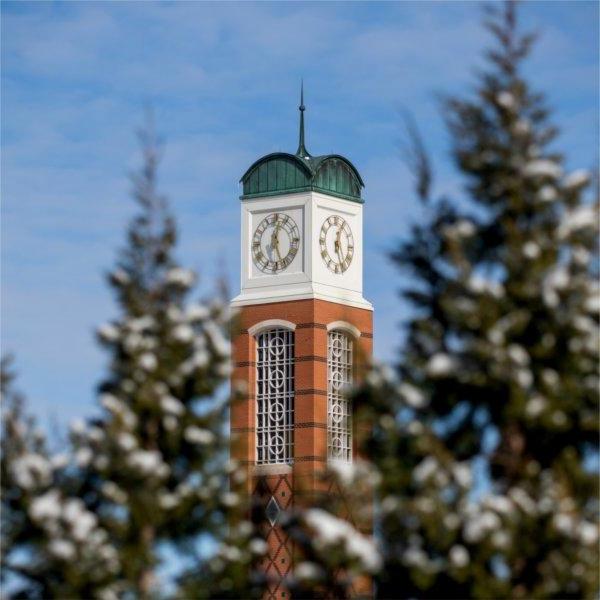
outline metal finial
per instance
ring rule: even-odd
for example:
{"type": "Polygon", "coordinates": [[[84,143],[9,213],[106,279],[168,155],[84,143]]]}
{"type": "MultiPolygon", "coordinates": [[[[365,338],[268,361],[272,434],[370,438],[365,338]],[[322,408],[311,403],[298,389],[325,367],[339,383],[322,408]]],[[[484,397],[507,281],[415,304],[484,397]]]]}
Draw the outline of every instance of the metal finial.
{"type": "Polygon", "coordinates": [[[300,112],[299,139],[299,145],[296,154],[301,157],[306,158],[310,157],[310,155],[306,149],[305,144],[304,117],[304,113],[305,109],[303,97],[303,80],[301,80],[301,94],[299,110],[300,112]]]}

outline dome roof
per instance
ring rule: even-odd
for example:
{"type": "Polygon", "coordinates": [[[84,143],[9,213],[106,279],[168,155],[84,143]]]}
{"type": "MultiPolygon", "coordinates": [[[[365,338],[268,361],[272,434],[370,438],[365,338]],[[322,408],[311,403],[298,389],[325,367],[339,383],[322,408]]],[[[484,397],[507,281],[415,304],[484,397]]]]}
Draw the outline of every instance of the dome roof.
{"type": "Polygon", "coordinates": [[[302,157],[292,154],[279,152],[267,155],[256,161],[246,172],[241,179],[243,186],[243,198],[247,198],[312,190],[317,191],[362,203],[361,190],[364,185],[359,173],[349,160],[339,155],[330,155],[302,157]]]}
{"type": "Polygon", "coordinates": [[[242,176],[243,190],[242,198],[248,198],[306,191],[312,190],[362,203],[361,190],[364,184],[360,175],[352,163],[343,156],[335,154],[316,156],[311,156],[306,149],[304,143],[304,108],[302,92],[300,110],[300,136],[298,149],[296,154],[280,152],[268,154],[254,162],[242,176]]]}

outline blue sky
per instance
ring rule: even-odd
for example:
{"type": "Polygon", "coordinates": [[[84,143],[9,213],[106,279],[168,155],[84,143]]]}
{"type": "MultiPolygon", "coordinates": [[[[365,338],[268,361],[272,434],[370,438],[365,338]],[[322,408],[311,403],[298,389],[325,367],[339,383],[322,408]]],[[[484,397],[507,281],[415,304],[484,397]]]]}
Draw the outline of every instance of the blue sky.
{"type": "MultiPolygon", "coordinates": [[[[180,259],[201,272],[206,289],[217,274],[217,256],[222,257],[234,292],[239,289],[239,177],[257,157],[276,150],[296,151],[299,80],[304,76],[308,148],[313,154],[342,153],[352,160],[365,179],[365,294],[375,305],[375,353],[380,359],[393,356],[398,340],[397,322],[408,313],[395,294],[402,281],[384,256],[419,214],[408,175],[398,155],[399,109],[405,106],[414,112],[435,161],[437,191],[459,195],[461,182],[447,160],[448,140],[433,94],[466,90],[488,38],[480,26],[481,5],[475,2],[329,3],[116,3],[2,2],[2,350],[16,353],[20,388],[28,394],[32,408],[44,423],[53,418],[61,423],[94,410],[95,389],[108,359],[94,342],[93,329],[115,315],[115,305],[101,275],[112,266],[132,209],[127,175],[139,162],[134,130],[142,122],[145,105],[153,104],[158,129],[167,142],[160,187],[169,196],[181,229],[180,259]]],[[[521,8],[524,27],[540,30],[541,38],[526,69],[535,87],[546,92],[562,132],[557,146],[567,154],[567,167],[589,167],[598,161],[598,5],[594,2],[526,2],[521,8]]]]}

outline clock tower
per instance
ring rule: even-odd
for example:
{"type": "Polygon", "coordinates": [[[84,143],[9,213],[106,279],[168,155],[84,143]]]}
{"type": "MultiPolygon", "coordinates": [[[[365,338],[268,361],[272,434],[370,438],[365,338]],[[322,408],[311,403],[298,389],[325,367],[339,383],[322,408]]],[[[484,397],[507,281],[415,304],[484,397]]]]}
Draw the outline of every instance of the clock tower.
{"type": "Polygon", "coordinates": [[[321,475],[331,461],[352,462],[356,454],[352,406],[343,392],[356,377],[357,362],[372,356],[372,306],[363,296],[363,180],[350,160],[338,154],[312,156],[305,147],[303,96],[301,92],[299,142],[296,153],[272,152],[254,162],[241,177],[241,293],[231,301],[239,316],[239,329],[233,341],[234,365],[232,380],[246,390],[244,397],[231,408],[232,456],[248,471],[248,492],[260,496],[269,530],[265,532],[270,551],[263,566],[272,583],[267,598],[290,598],[283,579],[293,571],[293,548],[278,523],[281,511],[297,505],[308,505],[315,494],[324,493],[321,475]]]}

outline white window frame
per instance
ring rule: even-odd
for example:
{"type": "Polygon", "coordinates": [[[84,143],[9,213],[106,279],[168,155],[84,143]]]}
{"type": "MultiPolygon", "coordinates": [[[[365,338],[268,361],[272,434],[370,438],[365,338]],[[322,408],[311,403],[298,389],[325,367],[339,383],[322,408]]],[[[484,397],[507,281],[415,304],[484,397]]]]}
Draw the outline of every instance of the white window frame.
{"type": "Polygon", "coordinates": [[[327,460],[348,463],[352,463],[353,457],[353,433],[352,404],[347,395],[349,386],[353,384],[354,372],[354,348],[357,337],[354,333],[359,330],[347,323],[337,322],[328,326],[327,345],[327,460]]]}
{"type": "Polygon", "coordinates": [[[294,364],[295,326],[287,321],[277,320],[270,320],[258,324],[248,330],[254,335],[256,346],[256,406],[255,415],[256,423],[255,446],[256,455],[255,460],[256,465],[289,464],[293,463],[294,445],[295,371],[294,364]]]}

